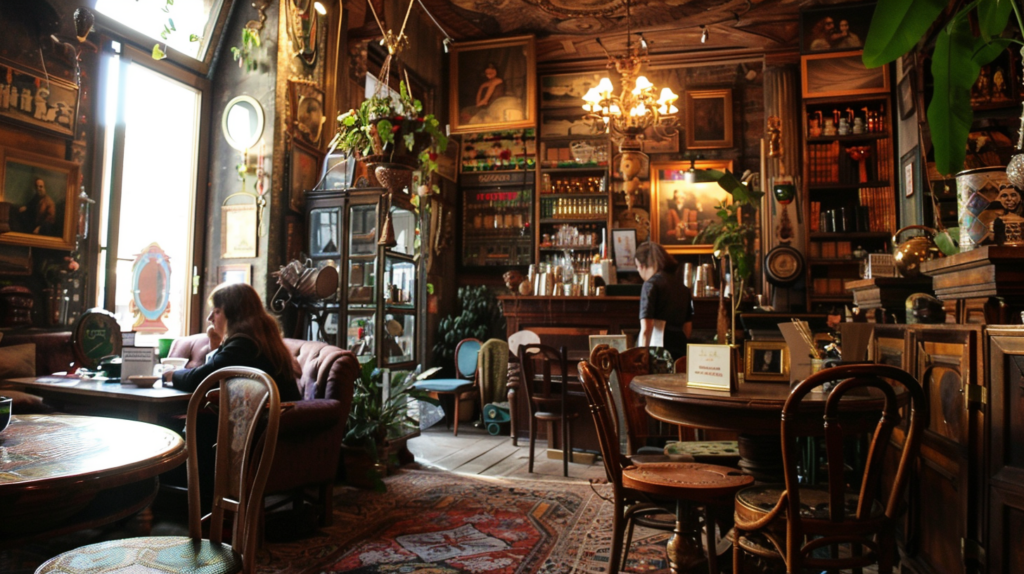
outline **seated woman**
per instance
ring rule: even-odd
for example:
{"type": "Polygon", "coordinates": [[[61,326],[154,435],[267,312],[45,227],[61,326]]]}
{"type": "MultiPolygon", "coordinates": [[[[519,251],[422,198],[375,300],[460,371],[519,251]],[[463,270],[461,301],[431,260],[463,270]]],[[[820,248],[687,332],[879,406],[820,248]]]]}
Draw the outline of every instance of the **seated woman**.
{"type": "Polygon", "coordinates": [[[210,374],[221,368],[242,366],[256,368],[269,374],[277,384],[282,402],[302,400],[296,381],[301,374],[298,364],[285,345],[275,319],[267,313],[257,292],[246,283],[221,284],[210,294],[210,303],[213,308],[207,319],[212,324],[206,329],[212,350],[205,364],[191,369],[185,369],[164,373],[164,379],[172,382],[174,388],[191,392],[210,374]]]}

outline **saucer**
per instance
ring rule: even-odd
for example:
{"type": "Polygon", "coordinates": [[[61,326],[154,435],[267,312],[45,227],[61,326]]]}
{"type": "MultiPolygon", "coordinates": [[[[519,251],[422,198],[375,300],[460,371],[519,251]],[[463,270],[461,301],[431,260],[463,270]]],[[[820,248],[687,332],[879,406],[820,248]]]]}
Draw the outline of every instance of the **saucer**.
{"type": "Polygon", "coordinates": [[[128,382],[140,388],[150,388],[154,386],[156,382],[163,377],[155,376],[133,375],[133,376],[128,377],[128,382]]]}

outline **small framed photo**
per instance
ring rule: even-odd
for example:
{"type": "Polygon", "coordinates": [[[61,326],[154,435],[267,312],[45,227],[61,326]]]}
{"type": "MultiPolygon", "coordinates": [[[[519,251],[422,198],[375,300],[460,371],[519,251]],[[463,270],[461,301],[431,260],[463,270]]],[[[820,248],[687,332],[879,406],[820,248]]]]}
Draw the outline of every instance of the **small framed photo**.
{"type": "Polygon", "coordinates": [[[251,265],[245,264],[231,264],[227,265],[218,266],[218,272],[219,282],[223,284],[226,283],[230,284],[239,283],[251,284],[251,265]]]}
{"type": "Polygon", "coordinates": [[[912,197],[916,187],[923,186],[923,182],[919,184],[920,168],[918,165],[920,161],[920,147],[916,145],[913,149],[902,156],[900,160],[903,192],[905,197],[912,197]]]}
{"type": "Polygon", "coordinates": [[[789,383],[790,360],[788,347],[784,341],[747,341],[744,350],[745,356],[744,365],[745,381],[754,382],[774,382],[789,383]]]}
{"type": "Polygon", "coordinates": [[[624,352],[629,348],[627,345],[627,335],[623,334],[614,335],[608,334],[610,335],[589,335],[589,348],[591,352],[599,345],[604,344],[620,352],[624,352]]]}
{"type": "Polygon", "coordinates": [[[900,119],[908,119],[915,111],[914,86],[914,79],[913,75],[915,72],[915,68],[906,69],[903,78],[899,81],[897,93],[899,107],[900,119]]]}
{"type": "Polygon", "coordinates": [[[802,96],[806,98],[832,97],[884,93],[889,93],[888,64],[872,69],[866,68],[862,61],[861,50],[854,51],[819,54],[801,56],[802,96]]]}
{"type": "Polygon", "coordinates": [[[611,233],[613,245],[613,255],[616,267],[618,271],[636,271],[635,259],[636,245],[636,229],[613,229],[611,233]]]}
{"type": "Polygon", "coordinates": [[[733,147],[733,110],[731,89],[716,89],[714,90],[686,90],[685,95],[685,127],[686,149],[716,149],[733,147]]]}
{"type": "Polygon", "coordinates": [[[505,130],[534,126],[536,122],[536,82],[534,36],[514,37],[455,43],[451,47],[450,87],[451,99],[450,118],[452,134],[505,130]]]}

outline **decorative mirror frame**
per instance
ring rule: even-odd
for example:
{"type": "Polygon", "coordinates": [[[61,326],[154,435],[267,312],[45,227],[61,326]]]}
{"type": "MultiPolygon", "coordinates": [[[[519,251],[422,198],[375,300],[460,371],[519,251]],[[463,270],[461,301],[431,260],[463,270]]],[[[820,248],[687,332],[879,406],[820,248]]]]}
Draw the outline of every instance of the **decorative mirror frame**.
{"type": "Polygon", "coordinates": [[[234,98],[228,102],[223,112],[221,125],[224,136],[232,148],[243,152],[253,147],[261,139],[265,126],[265,114],[261,105],[255,98],[246,95],[242,95],[234,98]],[[257,125],[256,134],[253,139],[252,145],[244,146],[229,133],[227,120],[229,113],[234,106],[242,102],[246,102],[251,104],[257,113],[257,125]]]}

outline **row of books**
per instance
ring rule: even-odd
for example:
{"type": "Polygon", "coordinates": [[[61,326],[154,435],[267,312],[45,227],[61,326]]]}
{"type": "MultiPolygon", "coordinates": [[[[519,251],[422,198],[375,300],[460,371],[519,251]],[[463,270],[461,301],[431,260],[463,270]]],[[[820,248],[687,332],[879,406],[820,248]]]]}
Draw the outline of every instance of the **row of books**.
{"type": "Polygon", "coordinates": [[[820,296],[842,296],[848,294],[844,287],[844,282],[850,279],[836,278],[813,278],[812,283],[812,294],[820,296]]]}
{"type": "Polygon", "coordinates": [[[869,220],[869,231],[876,232],[894,232],[896,228],[896,212],[894,188],[889,186],[859,189],[859,199],[860,205],[868,208],[869,220]]]}
{"type": "Polygon", "coordinates": [[[829,143],[808,145],[808,183],[814,185],[824,185],[831,184],[848,185],[871,181],[888,181],[892,172],[892,158],[891,139],[885,138],[855,146],[844,145],[837,141],[829,143]],[[854,157],[863,157],[860,161],[854,157]]]}
{"type": "Polygon", "coordinates": [[[809,250],[808,254],[811,259],[853,259],[851,241],[811,241],[809,244],[809,250]]]}
{"type": "Polygon", "coordinates": [[[893,232],[896,228],[896,208],[894,200],[894,191],[892,186],[864,188],[858,189],[858,199],[859,207],[852,206],[822,211],[821,202],[817,201],[810,202],[809,226],[811,232],[819,232],[838,233],[859,231],[880,232],[893,232]]]}

